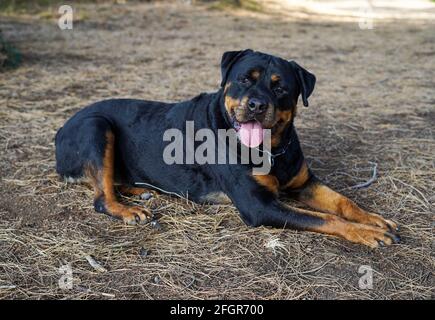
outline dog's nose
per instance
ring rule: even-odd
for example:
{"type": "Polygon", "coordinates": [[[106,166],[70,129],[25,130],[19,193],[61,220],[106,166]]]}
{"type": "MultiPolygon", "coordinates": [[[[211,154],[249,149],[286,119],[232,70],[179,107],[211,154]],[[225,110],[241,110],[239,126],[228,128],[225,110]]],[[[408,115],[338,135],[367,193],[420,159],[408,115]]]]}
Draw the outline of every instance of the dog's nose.
{"type": "Polygon", "coordinates": [[[250,98],[248,101],[248,106],[249,110],[255,113],[261,113],[265,112],[267,108],[267,104],[262,100],[257,98],[250,98]]]}

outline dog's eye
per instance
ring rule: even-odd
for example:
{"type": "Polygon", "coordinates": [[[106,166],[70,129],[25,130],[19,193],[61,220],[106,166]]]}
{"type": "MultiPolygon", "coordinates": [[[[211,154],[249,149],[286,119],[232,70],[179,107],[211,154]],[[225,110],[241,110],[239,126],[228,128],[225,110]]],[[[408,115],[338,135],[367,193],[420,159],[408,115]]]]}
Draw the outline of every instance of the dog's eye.
{"type": "Polygon", "coordinates": [[[279,86],[278,86],[273,89],[274,93],[278,96],[282,95],[286,93],[285,89],[279,86]]]}
{"type": "Polygon", "coordinates": [[[243,75],[238,78],[240,79],[238,79],[241,84],[246,84],[244,85],[250,84],[251,81],[249,77],[245,75],[243,75]]]}

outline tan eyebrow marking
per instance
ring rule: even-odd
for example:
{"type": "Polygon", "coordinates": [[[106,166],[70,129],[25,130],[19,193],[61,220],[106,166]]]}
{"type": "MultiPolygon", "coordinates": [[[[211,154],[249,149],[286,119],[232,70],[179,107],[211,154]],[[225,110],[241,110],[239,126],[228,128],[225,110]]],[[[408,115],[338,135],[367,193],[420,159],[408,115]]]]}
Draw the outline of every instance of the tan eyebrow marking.
{"type": "Polygon", "coordinates": [[[260,77],[260,72],[257,70],[253,70],[251,73],[251,77],[256,80],[260,77]]]}
{"type": "Polygon", "coordinates": [[[272,74],[271,76],[271,80],[272,82],[276,82],[280,80],[281,79],[279,75],[275,74],[272,74]]]}

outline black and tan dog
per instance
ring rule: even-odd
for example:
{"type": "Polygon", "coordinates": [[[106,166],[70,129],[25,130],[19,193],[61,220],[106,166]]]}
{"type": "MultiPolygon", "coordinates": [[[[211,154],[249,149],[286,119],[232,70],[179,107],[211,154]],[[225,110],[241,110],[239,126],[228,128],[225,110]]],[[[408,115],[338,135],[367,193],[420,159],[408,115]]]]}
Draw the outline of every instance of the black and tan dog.
{"type": "Polygon", "coordinates": [[[304,159],[293,122],[299,95],[306,107],[315,84],[315,77],[296,63],[263,53],[245,50],[224,53],[221,64],[222,82],[220,90],[210,94],[202,94],[189,101],[178,103],[166,103],[124,99],[102,101],[89,106],[75,114],[56,134],[56,149],[57,173],[66,178],[87,178],[95,190],[94,204],[96,211],[108,214],[130,224],[143,222],[152,217],[148,209],[137,206],[125,206],[117,201],[114,184],[121,185],[120,191],[130,194],[139,194],[146,190],[137,187],[136,182],[146,182],[163,190],[188,196],[191,200],[199,202],[232,202],[237,208],[243,220],[250,226],[269,226],[317,232],[337,236],[353,242],[375,247],[399,242],[396,223],[360,208],[352,201],[323,184],[313,175],[304,159]],[[276,155],[270,173],[266,175],[254,175],[250,164],[180,164],[168,165],[161,159],[166,144],[162,138],[165,130],[175,128],[185,132],[185,121],[194,121],[195,129],[206,128],[213,130],[234,128],[238,131],[241,126],[271,129],[272,154],[276,155]],[[278,201],[278,194],[292,196],[318,211],[312,211],[288,207],[278,201]]]}

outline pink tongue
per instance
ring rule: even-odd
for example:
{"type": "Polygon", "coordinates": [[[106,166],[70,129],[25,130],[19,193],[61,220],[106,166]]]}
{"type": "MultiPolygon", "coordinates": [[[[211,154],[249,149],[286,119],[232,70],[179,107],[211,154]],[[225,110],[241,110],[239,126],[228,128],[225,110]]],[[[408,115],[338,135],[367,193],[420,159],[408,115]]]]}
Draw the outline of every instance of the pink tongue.
{"type": "Polygon", "coordinates": [[[241,142],[246,146],[250,148],[256,147],[260,145],[262,143],[263,139],[263,129],[261,125],[256,121],[250,121],[245,123],[241,123],[241,127],[239,131],[239,134],[241,142]]]}

